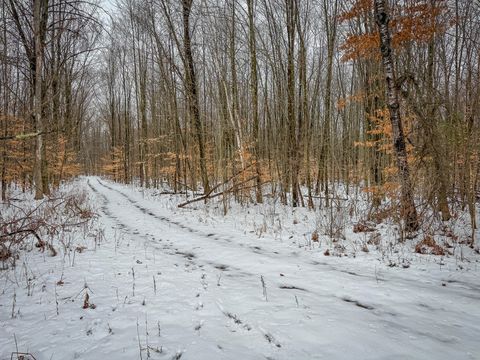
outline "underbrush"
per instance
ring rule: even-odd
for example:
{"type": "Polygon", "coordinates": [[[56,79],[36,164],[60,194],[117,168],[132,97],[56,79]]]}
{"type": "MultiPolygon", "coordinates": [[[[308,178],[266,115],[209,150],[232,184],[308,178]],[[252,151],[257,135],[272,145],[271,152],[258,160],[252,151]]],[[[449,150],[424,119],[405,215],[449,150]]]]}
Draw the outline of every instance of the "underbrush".
{"type": "Polygon", "coordinates": [[[97,222],[98,217],[89,199],[87,191],[82,188],[75,188],[74,184],[68,184],[54,191],[51,196],[42,200],[34,201],[30,194],[13,194],[9,201],[0,205],[0,256],[1,268],[5,269],[15,266],[16,262],[20,257],[22,251],[31,251],[35,249],[46,253],[50,256],[56,256],[60,254],[70,256],[76,252],[82,252],[88,243],[87,239],[93,239],[95,246],[102,241],[103,233],[97,222]]]}

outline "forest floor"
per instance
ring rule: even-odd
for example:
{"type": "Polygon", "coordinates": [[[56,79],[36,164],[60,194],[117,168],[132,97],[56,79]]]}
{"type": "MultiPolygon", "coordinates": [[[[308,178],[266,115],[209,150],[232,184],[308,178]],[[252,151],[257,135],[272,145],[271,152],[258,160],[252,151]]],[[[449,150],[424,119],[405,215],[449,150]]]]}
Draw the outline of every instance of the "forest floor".
{"type": "Polygon", "coordinates": [[[20,253],[15,266],[0,271],[0,360],[10,359],[13,352],[31,353],[38,360],[59,359],[415,359],[480,359],[480,257],[466,246],[458,245],[451,256],[416,255],[411,245],[392,246],[393,227],[386,225],[378,231],[376,246],[368,241],[373,234],[353,233],[352,223],[345,219],[345,241],[334,243],[320,232],[318,242],[312,241],[312,234],[322,221],[315,212],[304,209],[294,210],[278,205],[234,206],[225,217],[220,203],[180,209],[176,206],[181,197],[120,185],[95,177],[85,177],[75,181],[74,191],[85,190],[97,209],[99,229],[92,236],[78,235],[66,246],[56,245],[59,253],[54,257],[35,248],[20,253]]]}

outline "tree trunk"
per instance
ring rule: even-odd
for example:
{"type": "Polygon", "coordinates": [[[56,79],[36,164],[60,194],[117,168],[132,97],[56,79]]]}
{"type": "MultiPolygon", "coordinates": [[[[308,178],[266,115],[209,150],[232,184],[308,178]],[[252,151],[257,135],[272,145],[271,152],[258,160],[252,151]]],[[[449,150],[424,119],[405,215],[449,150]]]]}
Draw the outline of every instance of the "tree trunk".
{"type": "Polygon", "coordinates": [[[287,65],[287,121],[289,145],[287,148],[287,155],[288,169],[291,187],[292,201],[292,206],[297,208],[299,199],[298,188],[298,175],[296,170],[297,166],[297,150],[296,126],[297,120],[295,114],[295,68],[294,60],[295,38],[295,7],[294,0],[286,0],[287,42],[288,42],[287,65]]]}
{"type": "Polygon", "coordinates": [[[192,119],[195,130],[195,135],[199,149],[200,165],[200,173],[202,180],[204,192],[208,193],[210,189],[206,165],[205,150],[202,127],[199,109],[199,102],[197,90],[197,84],[191,46],[190,30],[189,19],[193,0],[182,0],[183,14],[184,49],[185,65],[186,91],[187,90],[190,115],[192,119]]]}
{"type": "Polygon", "coordinates": [[[325,15],[325,19],[327,42],[327,71],[325,83],[324,114],[323,134],[322,138],[321,159],[319,166],[323,167],[323,174],[322,178],[324,185],[325,206],[329,208],[329,179],[334,180],[329,177],[329,166],[331,146],[331,123],[332,105],[331,100],[332,96],[333,66],[336,35],[336,31],[337,27],[336,23],[337,9],[337,1],[334,2],[333,17],[329,20],[327,2],[328,1],[324,0],[323,7],[325,15]]]}
{"type": "Polygon", "coordinates": [[[34,0],[34,16],[33,21],[34,33],[35,51],[34,100],[34,104],[35,124],[38,135],[36,138],[35,147],[34,184],[35,182],[35,199],[42,199],[44,195],[43,178],[42,169],[44,165],[43,162],[43,125],[42,102],[42,82],[43,60],[44,45],[45,19],[44,13],[47,12],[48,0],[34,0]]]}
{"type": "Polygon", "coordinates": [[[414,202],[413,194],[407,158],[406,146],[404,137],[399,105],[398,96],[395,81],[396,81],[392,55],[391,40],[389,25],[389,17],[386,9],[385,0],[374,0],[376,21],[380,35],[380,47],[386,81],[387,101],[390,114],[390,119],[392,126],[393,137],[395,156],[399,174],[401,189],[401,201],[402,213],[407,231],[414,231],[418,229],[418,223],[417,214],[414,202]]]}
{"type": "Polygon", "coordinates": [[[263,200],[262,196],[261,179],[260,156],[259,127],[258,100],[258,84],[257,67],[256,44],[254,17],[253,0],[247,0],[249,27],[249,41],[250,63],[250,71],[251,79],[250,84],[252,100],[253,124],[253,135],[255,158],[255,168],[257,176],[256,179],[256,202],[261,204],[263,200]]]}

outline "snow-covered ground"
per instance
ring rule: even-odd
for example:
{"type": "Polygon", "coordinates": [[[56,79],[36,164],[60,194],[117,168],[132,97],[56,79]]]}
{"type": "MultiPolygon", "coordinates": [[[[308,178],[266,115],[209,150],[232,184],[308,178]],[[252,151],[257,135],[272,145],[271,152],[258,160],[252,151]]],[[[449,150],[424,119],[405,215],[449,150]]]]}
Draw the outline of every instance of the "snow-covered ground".
{"type": "MultiPolygon", "coordinates": [[[[145,192],[92,177],[79,179],[74,187],[87,189],[96,206],[103,229],[101,243],[98,237],[77,238],[79,245],[88,247],[79,253],[73,246],[54,257],[36,250],[23,252],[15,268],[0,271],[0,360],[9,359],[14,351],[31,353],[37,359],[396,359],[480,359],[480,278],[478,257],[465,249],[465,256],[436,257],[414,254],[410,247],[363,252],[354,243],[344,251],[348,256],[325,256],[327,247],[335,252],[335,244],[320,234],[320,242],[311,242],[311,236],[319,222],[318,215],[305,209],[274,208],[263,205],[234,209],[225,217],[213,206],[198,205],[198,209],[177,209],[178,197],[145,192]],[[83,309],[87,292],[89,308],[83,309]]],[[[344,236],[368,236],[364,234],[353,234],[350,227],[344,236]]],[[[388,236],[388,228],[380,236],[388,236]]]]}

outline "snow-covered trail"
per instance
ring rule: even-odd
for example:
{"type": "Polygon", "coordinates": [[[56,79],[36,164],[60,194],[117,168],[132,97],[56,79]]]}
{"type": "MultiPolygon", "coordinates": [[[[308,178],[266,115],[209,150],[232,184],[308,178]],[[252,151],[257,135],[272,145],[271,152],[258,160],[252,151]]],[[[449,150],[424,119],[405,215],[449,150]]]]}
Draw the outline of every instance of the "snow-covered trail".
{"type": "MultiPolygon", "coordinates": [[[[468,358],[479,351],[477,343],[480,332],[480,287],[447,280],[448,274],[443,274],[437,279],[433,276],[406,270],[387,272],[378,275],[372,267],[361,264],[355,270],[340,261],[318,261],[287,246],[273,246],[272,250],[258,244],[258,240],[240,233],[221,234],[169,219],[166,213],[137,194],[127,194],[121,189],[93,180],[89,183],[102,197],[107,211],[126,227],[148,238],[147,245],[165,253],[183,256],[187,269],[193,266],[194,270],[183,270],[194,282],[206,274],[210,279],[220,277],[220,286],[202,292],[202,303],[213,307],[213,319],[205,318],[205,327],[200,336],[208,339],[209,327],[217,327],[221,334],[230,321],[220,310],[236,315],[241,321],[250,324],[252,334],[231,332],[227,342],[235,343],[239,337],[252,346],[250,350],[251,357],[269,355],[275,358],[351,358],[354,353],[362,358],[411,357],[428,358],[435,352],[437,358],[468,358]],[[271,336],[279,345],[272,353],[256,342],[255,335],[261,345],[262,335],[271,336]],[[265,281],[268,302],[263,297],[261,275],[265,281]]],[[[210,342],[216,342],[217,331],[212,329],[210,342]]],[[[227,352],[221,356],[229,357],[227,352]]]]}
{"type": "Polygon", "coordinates": [[[21,295],[25,289],[15,288],[17,305],[23,315],[11,320],[8,315],[14,286],[12,282],[0,298],[0,359],[10,358],[15,335],[20,348],[36,354],[36,359],[139,359],[141,346],[143,359],[166,359],[480,359],[480,281],[478,271],[455,272],[434,265],[407,269],[389,268],[374,260],[326,257],[319,251],[306,251],[278,241],[261,239],[243,229],[200,222],[187,212],[177,213],[155,201],[144,199],[141,192],[96,178],[87,178],[82,184],[91,190],[101,212],[101,220],[105,225],[105,243],[95,250],[78,255],[72,267],[57,264],[52,270],[47,262],[29,265],[39,272],[46,290],[27,297],[21,295]],[[85,310],[81,308],[82,299],[74,296],[85,281],[91,290],[90,298],[97,308],[85,310]],[[61,271],[66,284],[52,291],[61,271]],[[56,299],[60,299],[60,312],[56,314],[56,299]]]}

